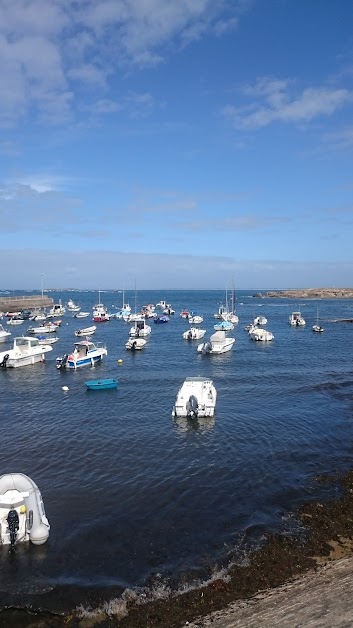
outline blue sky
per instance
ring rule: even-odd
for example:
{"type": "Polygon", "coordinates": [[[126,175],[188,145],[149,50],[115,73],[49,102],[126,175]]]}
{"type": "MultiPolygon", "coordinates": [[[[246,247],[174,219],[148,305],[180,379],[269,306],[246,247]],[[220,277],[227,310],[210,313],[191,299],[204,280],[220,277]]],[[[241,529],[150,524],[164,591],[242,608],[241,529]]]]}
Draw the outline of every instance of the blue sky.
{"type": "Polygon", "coordinates": [[[2,242],[0,253],[0,289],[41,288],[42,274],[47,288],[133,288],[136,280],[138,289],[222,289],[233,280],[237,288],[252,289],[352,286],[353,152],[353,2],[345,0],[115,0],[0,0],[0,219],[2,242]]]}

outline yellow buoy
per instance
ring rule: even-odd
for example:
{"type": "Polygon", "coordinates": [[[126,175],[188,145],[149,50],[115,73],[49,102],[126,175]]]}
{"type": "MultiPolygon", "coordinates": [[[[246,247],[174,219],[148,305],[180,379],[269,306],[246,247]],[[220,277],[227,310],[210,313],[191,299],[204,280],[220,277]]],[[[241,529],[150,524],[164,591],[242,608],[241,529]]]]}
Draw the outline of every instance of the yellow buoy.
{"type": "Polygon", "coordinates": [[[117,360],[118,364],[122,364],[123,360],[121,359],[119,359],[117,360]]]}

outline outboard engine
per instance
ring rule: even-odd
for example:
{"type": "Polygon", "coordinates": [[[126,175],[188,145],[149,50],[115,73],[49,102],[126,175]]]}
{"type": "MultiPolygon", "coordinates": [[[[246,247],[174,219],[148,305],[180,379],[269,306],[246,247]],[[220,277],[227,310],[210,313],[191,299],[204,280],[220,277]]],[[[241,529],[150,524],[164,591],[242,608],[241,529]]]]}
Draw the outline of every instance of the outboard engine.
{"type": "Polygon", "coordinates": [[[65,354],[65,355],[56,359],[56,368],[59,369],[64,368],[66,365],[68,358],[68,354],[65,354]]]}
{"type": "Polygon", "coordinates": [[[208,353],[211,351],[212,346],[210,342],[207,342],[203,344],[202,351],[203,354],[208,353]]]}
{"type": "Polygon", "coordinates": [[[198,414],[198,401],[195,395],[191,395],[186,405],[187,416],[191,418],[197,418],[198,414]]]}
{"type": "Polygon", "coordinates": [[[5,368],[6,368],[7,361],[8,361],[10,356],[9,354],[5,354],[1,363],[0,362],[0,367],[5,368]]]}
{"type": "Polygon", "coordinates": [[[17,536],[17,532],[19,528],[19,519],[17,511],[12,507],[8,514],[7,519],[8,526],[10,535],[10,551],[13,552],[15,551],[15,545],[17,536]]]}

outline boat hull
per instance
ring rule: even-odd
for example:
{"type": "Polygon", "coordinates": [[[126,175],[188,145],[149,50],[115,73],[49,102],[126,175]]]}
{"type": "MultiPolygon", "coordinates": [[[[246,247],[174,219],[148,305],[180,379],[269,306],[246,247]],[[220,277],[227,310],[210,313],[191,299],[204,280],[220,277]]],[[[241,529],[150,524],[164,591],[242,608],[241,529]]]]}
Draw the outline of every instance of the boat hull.
{"type": "Polygon", "coordinates": [[[66,368],[75,369],[87,366],[92,366],[97,363],[101,361],[106,353],[97,353],[95,352],[90,355],[89,352],[86,357],[78,359],[79,360],[70,359],[70,355],[68,358],[66,364],[66,368]]]}
{"type": "Polygon", "coordinates": [[[30,541],[36,545],[40,545],[46,542],[49,536],[50,525],[45,513],[42,497],[38,487],[33,480],[24,474],[18,473],[11,473],[0,476],[0,544],[9,545],[11,541],[7,523],[7,517],[12,505],[18,516],[19,528],[16,533],[16,543],[30,541]]]}
{"type": "Polygon", "coordinates": [[[186,378],[178,392],[175,404],[172,411],[172,417],[178,417],[194,418],[205,417],[213,417],[217,398],[217,392],[212,380],[197,377],[195,378],[186,378]]]}
{"type": "Polygon", "coordinates": [[[85,384],[88,390],[97,390],[116,389],[117,387],[117,381],[114,379],[105,379],[101,380],[93,380],[85,382],[85,384]]]}

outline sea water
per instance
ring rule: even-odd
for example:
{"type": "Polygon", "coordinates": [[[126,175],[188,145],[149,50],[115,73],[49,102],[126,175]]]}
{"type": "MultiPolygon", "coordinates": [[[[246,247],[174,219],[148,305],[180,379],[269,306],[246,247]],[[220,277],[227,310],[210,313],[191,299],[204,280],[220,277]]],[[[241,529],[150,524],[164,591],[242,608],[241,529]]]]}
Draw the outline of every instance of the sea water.
{"type": "MultiPolygon", "coordinates": [[[[57,332],[59,339],[43,363],[17,369],[0,369],[1,473],[22,472],[32,478],[40,488],[51,528],[49,540],[43,547],[19,547],[14,561],[5,548],[0,549],[2,598],[13,591],[24,597],[67,584],[78,606],[85,586],[105,592],[108,601],[113,586],[116,597],[126,590],[171,591],[199,585],[220,573],[225,574],[229,565],[246,560],[247,552],[261,543],[267,533],[296,533],[295,509],[306,500],[331,499],[334,489],[315,480],[319,476],[346,470],[352,466],[353,419],[353,371],[351,343],[353,325],[330,320],[353,317],[353,300],[299,300],[253,297],[255,291],[236,291],[236,308],[240,323],[228,335],[237,338],[231,352],[221,355],[202,355],[197,352],[198,341],[185,341],[181,336],[190,324],[178,314],[185,308],[196,311],[204,316],[205,342],[214,331],[214,315],[225,298],[224,291],[160,291],[138,291],[136,308],[164,299],[176,310],[168,323],[160,326],[148,321],[153,330],[143,351],[129,352],[124,348],[131,325],[116,319],[98,325],[93,340],[106,343],[108,354],[101,364],[72,371],[56,370],[55,358],[73,350],[76,330],[91,325],[91,317],[79,320],[67,311],[57,332]],[[204,376],[213,380],[218,393],[215,417],[201,420],[172,419],[171,414],[176,395],[185,377],[204,376]],[[265,315],[275,340],[268,343],[254,343],[243,328],[258,315],[265,315]],[[88,391],[84,381],[111,377],[119,381],[117,390],[88,391]],[[289,326],[289,314],[299,309],[307,323],[302,329],[289,326]],[[324,333],[312,333],[318,310],[324,333]]],[[[50,293],[55,302],[72,299],[90,313],[99,295],[90,291],[50,293]]],[[[112,314],[121,307],[123,295],[117,291],[101,291],[100,299],[112,314]]],[[[27,321],[11,335],[25,334],[31,323],[27,321]]],[[[135,294],[124,292],[134,311],[135,294]]],[[[11,342],[1,345],[1,351],[11,346],[11,342]]]]}

